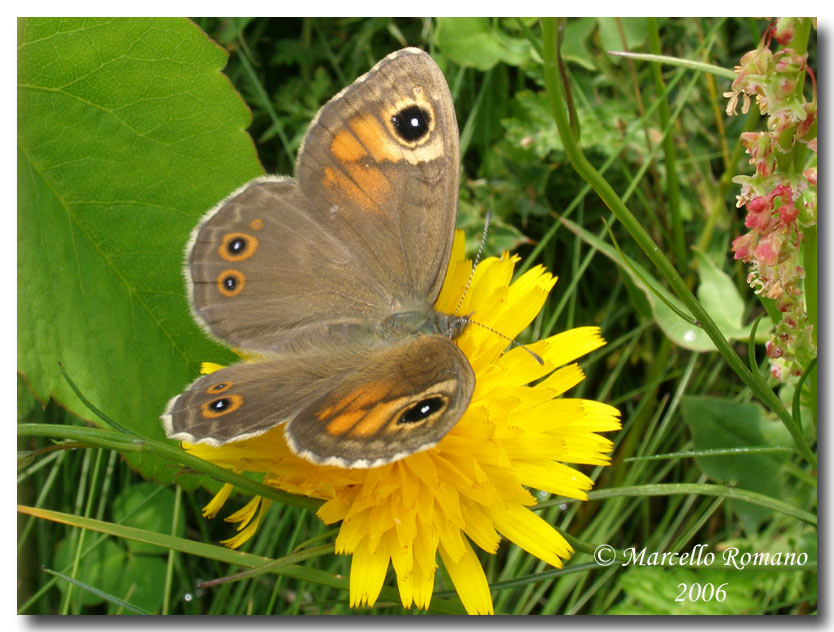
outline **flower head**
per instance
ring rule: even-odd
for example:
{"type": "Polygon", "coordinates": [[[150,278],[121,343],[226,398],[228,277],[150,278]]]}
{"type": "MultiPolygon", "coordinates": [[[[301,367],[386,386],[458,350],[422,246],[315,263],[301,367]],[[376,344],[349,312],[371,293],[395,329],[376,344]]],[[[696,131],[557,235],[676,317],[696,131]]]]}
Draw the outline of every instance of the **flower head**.
{"type": "Polygon", "coordinates": [[[767,114],[767,131],[741,133],[741,140],[755,169],[754,176],[735,176],[732,180],[742,186],[736,205],[747,209],[744,225],[750,231],[732,241],[733,256],[751,265],[748,281],[755,293],[773,300],[782,317],[775,327],[766,348],[773,377],[782,381],[798,377],[816,354],[813,329],[806,310],[802,282],[805,272],[801,265],[800,251],[806,228],[816,225],[817,212],[816,135],[817,104],[815,75],[808,65],[808,55],[786,47],[771,53],[771,38],[784,46],[793,42],[798,24],[808,28],[807,18],[780,18],[769,27],[758,47],[742,57],[729,97],[727,113],[734,115],[740,94],[756,98],[762,114],[767,114]],[[811,80],[811,100],[806,100],[803,90],[806,73],[811,80]]]}
{"type": "MultiPolygon", "coordinates": [[[[459,310],[487,327],[470,324],[456,340],[476,373],[476,386],[470,405],[455,427],[434,448],[370,470],[317,465],[297,457],[287,446],[281,426],[257,437],[219,447],[184,445],[187,450],[203,458],[234,469],[265,472],[264,482],[289,492],[324,499],[317,514],[327,525],[342,521],[335,543],[336,553],[351,554],[350,606],[373,605],[380,593],[389,564],[394,566],[402,605],[428,608],[432,596],[438,553],[468,613],[493,613],[488,581],[472,545],[495,554],[502,535],[530,553],[558,568],[573,552],[566,540],[549,524],[530,509],[538,501],[528,488],[585,500],[593,481],[564,463],[608,465],[612,442],[596,433],[618,430],[618,410],[595,401],[557,397],[585,378],[575,359],[605,344],[596,327],[577,328],[527,346],[544,360],[543,366],[523,347],[506,350],[507,342],[486,327],[513,338],[534,320],[556,280],[539,266],[511,281],[517,258],[506,255],[484,260],[476,269],[459,310]]],[[[434,307],[443,313],[453,313],[471,273],[471,261],[465,260],[462,233],[457,232],[444,285],[434,307]]],[[[230,519],[241,523],[239,534],[226,543],[237,547],[253,534],[266,503],[257,498],[230,519]]],[[[215,515],[231,489],[227,485],[203,511],[215,515]]]]}

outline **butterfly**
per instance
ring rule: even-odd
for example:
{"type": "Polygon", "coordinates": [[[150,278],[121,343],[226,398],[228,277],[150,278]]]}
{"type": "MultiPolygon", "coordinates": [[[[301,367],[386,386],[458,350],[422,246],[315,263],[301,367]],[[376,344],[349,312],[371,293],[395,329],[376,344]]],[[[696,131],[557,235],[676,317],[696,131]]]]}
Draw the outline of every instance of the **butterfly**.
{"type": "Polygon", "coordinates": [[[264,359],[239,363],[203,376],[170,401],[161,419],[170,438],[216,446],[257,436],[283,423],[287,443],[294,453],[313,462],[344,467],[376,467],[433,447],[460,419],[472,397],[476,379],[470,364],[455,342],[468,320],[433,309],[448,267],[455,224],[459,182],[459,135],[452,98],[442,72],[428,54],[413,47],[390,54],[323,106],[311,123],[299,153],[295,177],[262,176],[241,187],[206,213],[193,232],[186,248],[185,274],[192,314],[208,334],[232,347],[264,359]]]}

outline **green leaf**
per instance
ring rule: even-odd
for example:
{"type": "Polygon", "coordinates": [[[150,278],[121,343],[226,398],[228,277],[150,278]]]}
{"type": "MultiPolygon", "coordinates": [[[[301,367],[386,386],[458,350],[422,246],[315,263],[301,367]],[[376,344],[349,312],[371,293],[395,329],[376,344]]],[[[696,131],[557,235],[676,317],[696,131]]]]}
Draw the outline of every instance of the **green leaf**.
{"type": "Polygon", "coordinates": [[[589,70],[597,70],[588,46],[588,38],[594,30],[597,24],[596,18],[589,17],[574,19],[568,19],[564,32],[561,47],[561,56],[567,62],[573,62],[589,70]]]}
{"type": "MultiPolygon", "coordinates": [[[[169,488],[163,488],[154,483],[146,482],[129,486],[120,492],[113,502],[113,516],[115,521],[124,525],[161,533],[170,533],[174,510],[175,498],[174,492],[169,488]]],[[[126,540],[129,550],[133,553],[160,553],[164,550],[157,546],[138,541],[126,540]]],[[[184,515],[180,513],[175,535],[182,536],[185,530],[184,515]]]]}
{"type": "MultiPolygon", "coordinates": [[[[686,396],[681,402],[683,418],[692,432],[695,450],[723,450],[745,447],[774,446],[789,447],[793,445],[790,435],[782,424],[766,419],[758,406],[751,404],[740,404],[720,398],[686,396]]],[[[790,457],[790,453],[768,453],[759,454],[739,454],[723,456],[698,457],[696,461],[704,473],[714,480],[777,498],[781,498],[782,482],[781,468],[790,457]]],[[[740,502],[737,507],[742,519],[752,530],[773,512],[769,509],[740,502]]]]}
{"type": "MultiPolygon", "coordinates": [[[[78,415],[91,416],[58,373],[59,360],[87,398],[118,422],[149,438],[163,438],[159,417],[167,401],[196,377],[200,360],[230,361],[234,355],[206,339],[189,314],[181,272],[183,250],[191,230],[205,211],[239,185],[262,172],[251,140],[245,132],[251,113],[221,72],[228,55],[186,19],[44,19],[18,20],[18,367],[35,395],[44,402],[51,396],[78,415]]],[[[131,454],[128,461],[144,474],[168,483],[176,471],[150,458],[131,454]]]]}
{"type": "MultiPolygon", "coordinates": [[[[695,251],[698,263],[698,271],[700,282],[696,292],[698,298],[720,329],[731,339],[744,339],[749,337],[752,327],[752,323],[746,326],[742,324],[745,309],[744,302],[735,284],[729,276],[715,265],[711,259],[700,251],[695,251]]],[[[757,331],[757,340],[761,342],[767,339],[767,333],[772,327],[772,323],[769,318],[763,318],[757,331]]]]}
{"type": "Polygon", "coordinates": [[[450,59],[463,66],[472,67],[485,72],[500,62],[518,66],[532,57],[532,46],[526,38],[511,37],[498,28],[491,25],[488,18],[474,17],[452,18],[437,18],[435,38],[436,46],[450,59]]]}
{"type": "MultiPolygon", "coordinates": [[[[76,579],[96,590],[96,592],[77,586],[73,588],[72,600],[75,608],[99,604],[107,600],[108,595],[124,601],[150,612],[157,612],[161,609],[166,570],[166,563],[161,557],[126,555],[123,547],[111,540],[106,540],[81,557],[76,579]]],[[[75,538],[70,537],[63,540],[59,545],[55,560],[63,568],[69,567],[75,554],[75,538]]],[[[125,612],[119,604],[110,602],[108,610],[111,614],[125,612]]],[[[67,582],[59,580],[58,585],[62,592],[66,592],[69,586],[67,582]]],[[[92,538],[87,538],[85,546],[89,547],[92,538]]]]}
{"type": "MultiPolygon", "coordinates": [[[[153,613],[157,613],[161,610],[163,598],[166,574],[166,562],[164,558],[157,556],[129,555],[125,567],[120,574],[116,584],[116,590],[115,595],[130,602],[130,603],[153,613]]],[[[116,604],[108,603],[108,613],[113,614],[125,612],[116,604]]]]}
{"type": "MultiPolygon", "coordinates": [[[[608,51],[634,50],[641,48],[648,36],[648,30],[646,18],[639,17],[623,18],[602,17],[596,19],[599,25],[600,45],[603,50],[608,51]],[[624,45],[620,30],[620,25],[625,36],[626,43],[624,45]]],[[[610,59],[614,63],[619,63],[619,58],[614,57],[610,59]]]]}
{"type": "MultiPolygon", "coordinates": [[[[539,159],[549,158],[552,151],[563,155],[564,148],[555,125],[545,92],[518,91],[512,102],[513,118],[505,118],[501,122],[506,130],[506,139],[513,145],[527,148],[539,159]]],[[[615,101],[606,101],[588,108],[584,103],[577,104],[577,113],[582,130],[581,147],[587,150],[594,150],[606,155],[615,155],[621,152],[624,138],[631,136],[631,128],[634,124],[633,117],[626,104],[615,101]]]]}
{"type": "MultiPolygon", "coordinates": [[[[125,551],[119,544],[111,540],[107,540],[84,554],[80,559],[75,579],[109,594],[118,595],[119,578],[127,567],[125,551]]],[[[78,537],[67,537],[58,544],[55,559],[58,571],[66,570],[68,575],[75,556],[78,537]]],[[[73,585],[71,600],[75,608],[79,609],[85,606],[94,605],[104,601],[104,597],[73,585]]],[[[57,584],[62,593],[66,593],[71,584],[60,580],[57,584]]],[[[86,547],[90,546],[89,542],[93,538],[87,538],[86,547]]]]}

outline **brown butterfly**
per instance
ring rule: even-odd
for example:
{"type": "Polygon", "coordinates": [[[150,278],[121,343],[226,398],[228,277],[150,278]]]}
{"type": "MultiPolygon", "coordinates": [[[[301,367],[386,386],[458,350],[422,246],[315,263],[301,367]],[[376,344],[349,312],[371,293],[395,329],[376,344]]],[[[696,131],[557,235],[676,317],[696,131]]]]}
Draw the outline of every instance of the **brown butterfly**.
{"type": "Polygon", "coordinates": [[[453,341],[464,329],[467,320],[433,310],[449,263],[455,221],[459,180],[459,134],[452,100],[443,74],[427,53],[409,47],[389,55],[324,106],[312,122],[299,153],[295,177],[261,177],[245,185],[208,212],[195,229],[187,246],[185,273],[193,315],[209,334],[232,347],[262,355],[265,360],[236,364],[199,378],[170,402],[162,418],[167,436],[189,442],[219,445],[256,436],[284,423],[287,442],[295,453],[313,462],[348,467],[375,467],[434,446],[460,419],[472,396],[476,378],[468,361],[453,341]]]}

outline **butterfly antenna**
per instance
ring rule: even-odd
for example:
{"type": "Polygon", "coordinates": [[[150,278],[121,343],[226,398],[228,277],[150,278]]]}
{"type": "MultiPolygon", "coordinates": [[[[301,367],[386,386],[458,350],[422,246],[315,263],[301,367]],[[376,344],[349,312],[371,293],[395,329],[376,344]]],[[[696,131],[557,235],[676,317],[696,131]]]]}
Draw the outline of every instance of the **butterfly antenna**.
{"type": "Polygon", "coordinates": [[[453,313],[457,314],[461,307],[470,287],[474,274],[483,252],[488,231],[488,229],[491,217],[491,212],[487,210],[485,217],[483,232],[481,241],[473,264],[472,269],[463,292],[453,313]]]}
{"type": "Polygon", "coordinates": [[[477,321],[472,320],[467,316],[462,316],[457,318],[459,322],[476,325],[492,333],[509,342],[513,346],[522,348],[536,360],[540,365],[544,365],[544,361],[541,357],[526,346],[524,344],[512,339],[499,331],[495,330],[495,329],[477,321]]]}
{"type": "MultiPolygon", "coordinates": [[[[473,265],[472,269],[463,292],[454,313],[457,314],[461,307],[465,297],[470,287],[474,274],[483,252],[490,222],[491,217],[491,213],[488,209],[485,216],[484,227],[480,244],[473,265]]],[[[509,342],[511,345],[520,347],[532,356],[540,365],[544,365],[543,359],[537,354],[524,345],[510,338],[504,334],[482,323],[473,320],[467,316],[460,316],[456,319],[458,324],[463,323],[476,325],[492,333],[509,342]]]]}

